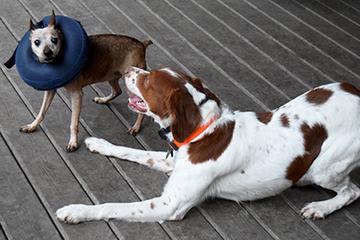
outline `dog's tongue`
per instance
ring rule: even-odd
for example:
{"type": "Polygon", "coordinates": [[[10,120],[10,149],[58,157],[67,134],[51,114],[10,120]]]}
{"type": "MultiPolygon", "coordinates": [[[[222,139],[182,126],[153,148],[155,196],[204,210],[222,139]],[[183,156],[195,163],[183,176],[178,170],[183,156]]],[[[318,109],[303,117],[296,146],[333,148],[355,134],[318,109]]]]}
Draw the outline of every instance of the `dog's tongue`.
{"type": "Polygon", "coordinates": [[[143,100],[140,97],[136,96],[132,98],[129,98],[128,100],[128,104],[131,109],[137,110],[142,112],[146,112],[147,111],[147,107],[143,100]]]}

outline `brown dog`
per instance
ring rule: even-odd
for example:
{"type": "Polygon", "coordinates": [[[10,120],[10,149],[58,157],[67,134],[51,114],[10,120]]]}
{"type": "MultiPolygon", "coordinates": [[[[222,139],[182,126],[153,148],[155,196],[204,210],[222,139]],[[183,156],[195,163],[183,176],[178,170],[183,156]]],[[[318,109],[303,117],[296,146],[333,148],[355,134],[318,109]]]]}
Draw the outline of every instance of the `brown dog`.
{"type": "MultiPolygon", "coordinates": [[[[83,93],[82,88],[90,84],[107,81],[112,88],[112,92],[109,96],[101,98],[97,97],[93,100],[97,103],[107,103],[122,93],[118,81],[124,75],[125,69],[129,66],[136,66],[142,69],[146,69],[145,50],[152,42],[148,40],[142,42],[127,36],[108,34],[89,36],[90,48],[91,55],[85,68],[81,75],[74,81],[64,87],[70,96],[72,104],[72,111],[70,131],[70,140],[66,150],[69,152],[76,150],[78,146],[77,134],[83,93]]],[[[47,27],[43,28],[36,28],[30,18],[30,29],[31,33],[30,38],[32,50],[37,57],[39,61],[45,64],[52,62],[60,51],[62,40],[62,35],[55,25],[55,15],[53,10],[51,19],[47,27]]],[[[34,131],[44,118],[44,117],[57,90],[45,91],[42,106],[38,115],[32,123],[22,127],[19,131],[28,133],[34,131]]],[[[144,115],[140,113],[134,126],[127,131],[133,135],[139,131],[144,115]]],[[[133,93],[126,89],[129,96],[134,97],[133,93]]]]}

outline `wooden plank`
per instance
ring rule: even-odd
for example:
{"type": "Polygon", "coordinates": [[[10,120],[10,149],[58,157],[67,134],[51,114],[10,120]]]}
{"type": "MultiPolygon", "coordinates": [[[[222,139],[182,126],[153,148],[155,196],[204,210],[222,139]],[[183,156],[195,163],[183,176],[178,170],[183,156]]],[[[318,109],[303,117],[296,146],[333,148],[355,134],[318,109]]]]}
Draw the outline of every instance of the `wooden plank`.
{"type": "MultiPolygon", "coordinates": [[[[42,204],[34,192],[24,174],[1,135],[2,129],[0,124],[0,153],[1,157],[0,166],[0,207],[1,217],[7,227],[7,237],[14,239],[35,239],[39,236],[50,239],[61,239],[61,236],[52,222],[42,204]]],[[[3,83],[5,76],[1,75],[0,78],[3,83]]]]}
{"type": "Polygon", "coordinates": [[[221,0],[233,9],[251,21],[272,37],[276,39],[297,54],[300,58],[304,59],[335,81],[342,81],[344,78],[347,82],[356,83],[359,77],[352,73],[345,67],[339,65],[334,59],[327,55],[309,41],[308,41],[302,36],[291,29],[291,26],[288,27],[284,24],[298,26],[298,22],[280,10],[275,6],[266,1],[264,2],[253,1],[244,3],[244,1],[221,0]],[[257,11],[256,15],[253,11],[257,11]]]}
{"type": "Polygon", "coordinates": [[[343,32],[337,31],[329,25],[325,23],[324,26],[319,26],[321,22],[319,19],[312,19],[315,17],[308,11],[304,10],[298,5],[288,1],[273,1],[276,2],[276,6],[292,18],[297,20],[299,25],[288,25],[288,21],[283,23],[300,35],[305,39],[340,63],[341,64],[346,65],[347,68],[359,76],[360,72],[357,65],[360,63],[360,58],[356,50],[358,43],[358,41],[346,36],[343,32]],[[305,18],[314,20],[307,20],[312,22],[314,25],[316,21],[317,22],[314,27],[307,24],[301,19],[294,15],[299,15],[300,13],[305,18]],[[338,42],[340,37],[342,38],[341,43],[346,41],[347,48],[338,42]],[[326,34],[331,35],[330,38],[322,33],[326,31],[326,34]],[[331,38],[337,38],[334,40],[331,38]],[[352,44],[355,47],[351,47],[352,44]],[[321,29],[320,31],[317,29],[321,29]]]}
{"type": "Polygon", "coordinates": [[[330,2],[332,1],[328,1],[322,4],[321,1],[296,1],[300,4],[305,7],[310,11],[312,11],[317,14],[326,21],[330,22],[336,26],[342,29],[346,32],[350,34],[358,39],[360,38],[360,34],[358,30],[358,27],[360,23],[359,15],[360,14],[340,1],[336,1],[336,5],[331,8],[331,3],[329,7],[325,4],[330,2]],[[341,13],[348,15],[349,11],[351,13],[356,13],[354,16],[357,18],[352,20],[341,13]],[[358,19],[358,23],[356,23],[356,19],[358,19]]]}
{"type": "MultiPolygon", "coordinates": [[[[195,3],[213,15],[213,18],[219,19],[223,24],[219,27],[226,32],[230,31],[235,33],[239,36],[236,38],[243,38],[247,41],[243,44],[252,46],[260,52],[271,61],[273,61],[276,66],[270,66],[273,68],[287,72],[294,79],[288,84],[283,83],[281,75],[273,74],[269,79],[270,81],[274,81],[291,97],[295,97],[309,89],[307,87],[313,87],[324,84],[329,82],[329,79],[317,69],[305,60],[300,58],[290,49],[285,46],[280,42],[264,31],[249,19],[248,19],[224,3],[217,1],[196,0],[195,3]],[[299,84],[292,84],[292,82],[302,82],[304,86],[299,86],[299,84]]],[[[263,68],[270,68],[267,63],[263,68]]],[[[238,41],[234,41],[235,44],[239,44],[238,41]]],[[[197,21],[200,22],[201,19],[197,21]]]]}

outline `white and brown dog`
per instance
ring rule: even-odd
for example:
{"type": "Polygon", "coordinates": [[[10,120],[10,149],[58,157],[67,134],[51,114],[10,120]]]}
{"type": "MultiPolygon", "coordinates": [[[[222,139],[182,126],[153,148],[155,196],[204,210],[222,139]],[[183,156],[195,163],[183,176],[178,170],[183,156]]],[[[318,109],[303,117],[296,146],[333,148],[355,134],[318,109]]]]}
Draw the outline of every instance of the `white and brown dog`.
{"type": "MultiPolygon", "coordinates": [[[[145,50],[152,42],[148,40],[142,42],[127,36],[111,34],[102,34],[100,35],[93,35],[89,36],[90,48],[91,53],[87,65],[81,75],[74,81],[64,87],[70,95],[72,106],[72,112],[70,130],[70,139],[66,149],[69,152],[76,150],[78,146],[78,138],[77,138],[79,119],[82,103],[83,92],[82,88],[88,85],[99,82],[107,81],[112,89],[112,93],[108,96],[102,98],[98,97],[94,98],[95,103],[106,103],[115,98],[122,92],[118,82],[120,78],[124,75],[125,69],[130,66],[136,66],[146,70],[145,50]]],[[[63,37],[60,31],[56,28],[54,11],[52,11],[52,16],[47,27],[37,29],[30,19],[30,29],[31,33],[30,38],[32,50],[41,63],[48,64],[52,62],[58,55],[62,47],[63,37]]],[[[28,133],[34,131],[43,120],[57,90],[45,91],[42,106],[38,115],[32,123],[21,127],[20,131],[28,133]]],[[[133,127],[129,129],[129,133],[133,135],[139,132],[144,115],[140,113],[136,122],[133,127]]],[[[126,89],[126,91],[131,98],[135,95],[126,89]]]]}
{"type": "Polygon", "coordinates": [[[309,91],[277,109],[267,113],[241,112],[233,112],[223,105],[215,95],[203,86],[199,79],[193,79],[180,72],[166,68],[149,72],[133,67],[126,71],[126,85],[143,101],[135,103],[130,100],[129,104],[134,110],[150,116],[165,129],[171,126],[171,131],[167,135],[175,152],[173,157],[166,158],[166,152],[144,151],[113,145],[102,139],[92,138],[87,139],[86,143],[90,151],[136,162],[161,171],[172,173],[160,197],[141,202],[129,203],[110,203],[92,206],[80,205],[72,205],[59,209],[56,214],[61,221],[76,223],[83,221],[106,219],[122,219],[132,221],[151,221],[178,220],[183,218],[187,211],[208,197],[216,197],[238,201],[254,200],[275,195],[294,185],[316,184],[324,188],[335,191],[337,195],[329,200],[310,203],[300,211],[305,218],[320,219],[350,203],[360,197],[360,190],[349,178],[349,173],[360,164],[359,158],[360,150],[360,91],[354,86],[344,83],[336,83],[322,86],[309,91]]]}

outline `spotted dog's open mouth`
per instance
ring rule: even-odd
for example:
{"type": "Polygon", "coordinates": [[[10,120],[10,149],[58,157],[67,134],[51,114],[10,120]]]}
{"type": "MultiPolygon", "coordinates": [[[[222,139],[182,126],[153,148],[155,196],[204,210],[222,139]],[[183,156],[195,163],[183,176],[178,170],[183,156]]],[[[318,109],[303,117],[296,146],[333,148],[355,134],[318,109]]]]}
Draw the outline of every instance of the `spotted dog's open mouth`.
{"type": "Polygon", "coordinates": [[[132,98],[129,98],[128,101],[128,105],[132,110],[142,112],[146,112],[147,110],[147,106],[146,104],[140,97],[136,96],[132,98]]]}

